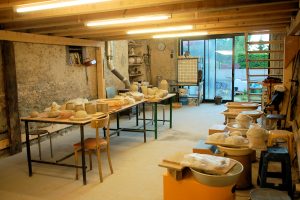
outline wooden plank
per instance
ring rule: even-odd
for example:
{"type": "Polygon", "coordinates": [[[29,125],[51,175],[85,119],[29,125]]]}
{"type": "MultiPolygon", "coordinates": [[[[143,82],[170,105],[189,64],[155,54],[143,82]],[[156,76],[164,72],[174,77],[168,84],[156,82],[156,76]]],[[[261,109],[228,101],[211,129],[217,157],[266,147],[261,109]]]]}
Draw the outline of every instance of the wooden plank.
{"type": "Polygon", "coordinates": [[[97,82],[98,94],[98,98],[105,98],[105,87],[104,70],[103,61],[101,52],[101,48],[97,47],[99,48],[96,48],[96,56],[97,66],[96,64],[97,72],[97,82]]]}
{"type": "Polygon", "coordinates": [[[15,154],[22,151],[21,133],[19,116],[18,103],[18,94],[17,83],[16,70],[14,50],[13,42],[3,41],[2,44],[2,53],[4,70],[4,79],[6,102],[9,102],[6,107],[7,113],[8,136],[10,143],[10,153],[15,154]]]}
{"type": "Polygon", "coordinates": [[[59,45],[80,46],[85,46],[100,47],[101,43],[102,42],[97,41],[80,39],[69,38],[54,36],[49,36],[33,34],[16,32],[1,30],[0,31],[0,40],[10,41],[25,42],[33,43],[48,44],[59,45]]]}
{"type": "Polygon", "coordinates": [[[300,45],[299,42],[299,36],[286,36],[284,42],[284,68],[287,68],[291,61],[293,60],[297,53],[300,45]]]}
{"type": "Polygon", "coordinates": [[[10,141],[9,143],[9,139],[2,139],[4,140],[0,140],[0,150],[4,149],[8,147],[9,147],[10,141]]]}
{"type": "Polygon", "coordinates": [[[300,13],[299,10],[294,20],[291,21],[287,34],[288,36],[297,35],[295,34],[299,35],[296,33],[299,33],[300,29],[300,13]]]}

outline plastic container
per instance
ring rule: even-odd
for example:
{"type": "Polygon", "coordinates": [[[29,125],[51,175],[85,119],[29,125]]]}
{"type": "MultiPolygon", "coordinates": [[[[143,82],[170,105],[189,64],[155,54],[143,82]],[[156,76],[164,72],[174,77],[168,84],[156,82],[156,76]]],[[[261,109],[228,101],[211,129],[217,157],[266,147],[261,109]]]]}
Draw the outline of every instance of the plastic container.
{"type": "Polygon", "coordinates": [[[186,97],[181,97],[180,96],[179,101],[182,105],[188,105],[188,98],[186,97]]]}
{"type": "Polygon", "coordinates": [[[192,168],[190,168],[194,177],[199,183],[210,186],[217,187],[222,187],[230,185],[235,185],[238,180],[243,170],[243,165],[239,162],[237,160],[237,162],[233,168],[227,173],[223,175],[212,175],[204,173],[203,173],[192,168]]]}
{"type": "Polygon", "coordinates": [[[220,96],[215,96],[214,101],[216,105],[218,105],[222,104],[222,97],[220,96]]]}

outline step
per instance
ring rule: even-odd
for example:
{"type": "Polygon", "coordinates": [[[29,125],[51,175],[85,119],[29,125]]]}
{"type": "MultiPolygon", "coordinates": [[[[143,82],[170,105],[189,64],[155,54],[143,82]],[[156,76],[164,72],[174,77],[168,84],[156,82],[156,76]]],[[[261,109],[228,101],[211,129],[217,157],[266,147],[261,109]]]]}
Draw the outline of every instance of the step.
{"type": "Polygon", "coordinates": [[[254,53],[281,53],[285,51],[281,50],[263,50],[261,51],[247,51],[249,54],[254,53]]]}
{"type": "Polygon", "coordinates": [[[273,40],[271,41],[258,41],[248,42],[246,43],[250,45],[255,44],[283,44],[284,41],[282,40],[273,40]]]}
{"type": "Polygon", "coordinates": [[[262,93],[249,93],[249,95],[256,96],[262,96],[262,93]]]}
{"type": "Polygon", "coordinates": [[[260,69],[258,70],[263,69],[283,69],[283,67],[270,67],[266,68],[262,67],[250,68],[251,67],[247,68],[248,70],[255,69],[260,69]]]}
{"type": "Polygon", "coordinates": [[[282,61],[285,59],[258,59],[256,60],[247,60],[247,62],[258,62],[271,61],[282,61]]]}

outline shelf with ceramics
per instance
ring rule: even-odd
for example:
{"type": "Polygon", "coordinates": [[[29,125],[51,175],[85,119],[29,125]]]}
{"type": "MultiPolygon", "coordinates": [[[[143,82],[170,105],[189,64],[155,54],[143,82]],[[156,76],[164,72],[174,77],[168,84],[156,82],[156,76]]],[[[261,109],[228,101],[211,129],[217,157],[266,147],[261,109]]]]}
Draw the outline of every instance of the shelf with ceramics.
{"type": "Polygon", "coordinates": [[[128,68],[129,78],[130,82],[137,81],[141,81],[145,78],[143,78],[144,73],[144,66],[142,50],[143,45],[142,44],[130,43],[128,45],[128,68]]]}

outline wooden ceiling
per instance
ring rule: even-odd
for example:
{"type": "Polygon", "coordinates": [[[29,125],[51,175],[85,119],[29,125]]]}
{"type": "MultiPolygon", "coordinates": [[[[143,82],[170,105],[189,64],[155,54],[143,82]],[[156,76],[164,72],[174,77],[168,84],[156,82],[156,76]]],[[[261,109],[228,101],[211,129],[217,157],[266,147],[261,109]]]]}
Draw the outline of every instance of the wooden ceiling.
{"type": "Polygon", "coordinates": [[[40,2],[44,0],[4,0],[0,2],[0,28],[4,30],[58,36],[78,38],[84,38],[94,40],[137,39],[142,39],[151,38],[152,34],[126,35],[128,30],[180,25],[194,25],[194,31],[206,31],[210,34],[229,34],[234,33],[271,31],[274,32],[291,32],[296,33],[298,30],[298,24],[294,25],[299,8],[299,0],[196,0],[114,0],[107,2],[63,8],[52,10],[42,11],[27,13],[16,13],[14,10],[15,6],[26,3],[40,2]],[[87,27],[83,24],[87,21],[147,15],[154,15],[157,14],[170,14],[171,18],[167,20],[152,22],[146,22],[133,24],[117,25],[107,27],[95,28],[87,27]],[[291,30],[290,25],[294,29],[291,30]]]}

